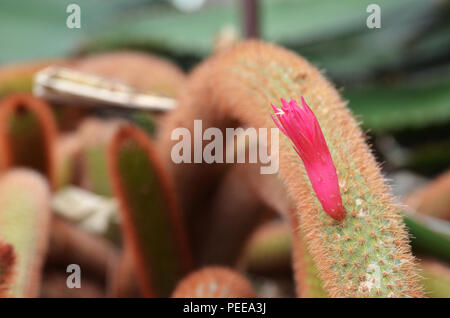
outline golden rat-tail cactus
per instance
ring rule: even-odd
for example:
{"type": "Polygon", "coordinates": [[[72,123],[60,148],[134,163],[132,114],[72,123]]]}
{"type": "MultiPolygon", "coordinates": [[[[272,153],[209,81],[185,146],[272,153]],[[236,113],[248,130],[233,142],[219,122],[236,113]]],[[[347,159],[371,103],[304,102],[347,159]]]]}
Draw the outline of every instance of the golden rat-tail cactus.
{"type": "Polygon", "coordinates": [[[240,274],[230,269],[223,267],[206,267],[189,275],[178,284],[172,295],[173,298],[246,298],[255,297],[255,293],[252,286],[248,280],[240,274]]]}
{"type": "Polygon", "coordinates": [[[54,148],[54,144],[57,133],[57,126],[49,105],[45,102],[29,94],[14,94],[6,97],[0,101],[0,171],[4,171],[13,166],[19,166],[31,168],[39,172],[48,177],[52,186],[56,186],[56,180],[54,164],[55,157],[54,148]]]}
{"type": "MultiPolygon", "coordinates": [[[[197,68],[191,75],[184,93],[180,96],[178,110],[169,115],[159,136],[160,151],[169,156],[175,141],[168,142],[174,128],[185,127],[194,135],[194,119],[202,119],[203,130],[209,127],[239,127],[276,128],[271,116],[274,112],[270,104],[279,105],[281,98],[300,101],[303,96],[320,124],[321,129],[335,167],[344,212],[334,216],[338,221],[330,217],[333,207],[326,213],[313,188],[304,165],[289,139],[280,133],[279,154],[279,169],[276,179],[282,189],[282,195],[272,200],[291,202],[291,209],[282,212],[290,215],[291,227],[297,221],[300,231],[296,233],[305,244],[327,295],[333,297],[423,297],[416,263],[410,251],[408,236],[400,214],[400,208],[396,206],[377,164],[356,121],[338,93],[319,71],[298,55],[273,45],[255,41],[242,43],[223,53],[212,57],[197,68]]],[[[225,164],[197,164],[181,163],[171,167],[183,205],[186,209],[186,220],[192,218],[213,189],[209,186],[215,184],[224,174],[225,164]]],[[[304,253],[293,252],[294,261],[304,253]]]]}
{"type": "Polygon", "coordinates": [[[14,272],[14,268],[16,261],[16,257],[12,245],[4,242],[0,240],[0,298],[8,297],[8,294],[11,282],[13,278],[14,272]]]}
{"type": "Polygon", "coordinates": [[[14,169],[1,176],[0,181],[0,238],[12,245],[16,256],[16,262],[14,270],[14,275],[8,291],[8,297],[37,297],[39,293],[42,266],[46,253],[48,244],[50,215],[50,191],[46,181],[38,173],[25,169],[14,169]]]}
{"type": "Polygon", "coordinates": [[[141,289],[145,296],[153,296],[166,297],[170,295],[177,281],[191,270],[192,264],[191,255],[177,201],[174,195],[172,182],[166,171],[165,166],[156,152],[149,137],[141,130],[132,126],[123,126],[115,134],[109,148],[108,157],[108,164],[113,190],[119,201],[122,218],[123,231],[125,236],[125,248],[130,248],[133,256],[141,289]]]}

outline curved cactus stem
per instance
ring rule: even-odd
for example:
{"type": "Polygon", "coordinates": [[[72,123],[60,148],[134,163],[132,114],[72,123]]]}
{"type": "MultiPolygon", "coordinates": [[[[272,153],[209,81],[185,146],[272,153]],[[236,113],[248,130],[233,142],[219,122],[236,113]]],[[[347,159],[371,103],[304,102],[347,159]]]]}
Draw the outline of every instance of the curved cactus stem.
{"type": "Polygon", "coordinates": [[[0,179],[0,237],[11,244],[14,248],[17,258],[17,262],[15,272],[15,276],[10,288],[9,293],[10,297],[37,297],[39,293],[41,270],[44,258],[46,254],[48,243],[50,215],[50,190],[45,180],[35,172],[24,169],[14,169],[4,174],[0,179]]]}
{"type": "MultiPolygon", "coordinates": [[[[331,297],[419,297],[423,295],[416,262],[410,251],[409,240],[400,212],[394,201],[357,123],[336,91],[323,75],[305,60],[293,53],[275,46],[255,41],[249,41],[240,44],[225,52],[209,59],[192,72],[186,88],[179,100],[177,111],[171,113],[159,135],[161,152],[170,155],[175,142],[169,141],[173,128],[185,127],[193,134],[194,119],[201,119],[204,127],[238,127],[273,128],[271,103],[278,104],[280,98],[300,100],[300,96],[304,96],[319,122],[336,168],[344,206],[348,216],[341,222],[333,221],[323,210],[307,177],[304,166],[288,139],[281,135],[279,146],[279,171],[277,175],[286,201],[291,201],[294,208],[290,213],[298,222],[302,235],[316,266],[325,291],[331,297]]],[[[186,197],[182,199],[183,204],[188,201],[187,196],[194,202],[207,196],[208,187],[223,176],[224,164],[220,167],[197,164],[172,164],[170,168],[177,181],[178,191],[186,197]],[[202,187],[195,186],[196,182],[202,182],[202,187]]],[[[196,204],[186,205],[188,218],[195,213],[196,204]]]]}
{"type": "Polygon", "coordinates": [[[0,103],[0,172],[14,166],[19,166],[31,168],[47,176],[52,187],[56,186],[54,142],[57,134],[57,128],[55,120],[48,104],[41,100],[28,94],[15,94],[4,98],[0,103]]]}
{"type": "Polygon", "coordinates": [[[189,275],[178,284],[172,295],[173,298],[246,298],[255,297],[255,293],[252,286],[248,280],[240,274],[230,269],[223,267],[206,267],[189,275]]]}
{"type": "Polygon", "coordinates": [[[12,281],[14,277],[14,270],[16,262],[16,258],[13,246],[0,240],[0,298],[8,297],[9,293],[9,289],[12,281]]]}
{"type": "Polygon", "coordinates": [[[142,131],[132,126],[124,126],[117,131],[109,147],[108,163],[113,189],[119,201],[126,244],[126,248],[131,248],[136,266],[140,285],[144,296],[169,296],[178,280],[192,268],[192,261],[179,209],[173,191],[173,187],[161,160],[155,150],[149,137],[142,131]]]}

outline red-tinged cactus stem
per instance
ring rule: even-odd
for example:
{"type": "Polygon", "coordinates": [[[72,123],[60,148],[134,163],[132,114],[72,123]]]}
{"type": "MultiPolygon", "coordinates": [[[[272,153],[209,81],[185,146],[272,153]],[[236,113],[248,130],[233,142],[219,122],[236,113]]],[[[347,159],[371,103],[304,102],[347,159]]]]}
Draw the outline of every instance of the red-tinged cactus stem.
{"type": "Polygon", "coordinates": [[[37,297],[39,292],[43,262],[47,252],[48,244],[50,216],[50,189],[44,178],[35,172],[27,169],[13,169],[2,175],[0,179],[0,237],[13,246],[16,256],[16,264],[14,278],[9,290],[9,297],[37,297]]]}
{"type": "Polygon", "coordinates": [[[426,214],[435,217],[450,220],[450,171],[447,171],[429,184],[420,189],[417,190],[410,194],[405,200],[405,204],[412,209],[420,213],[426,214]]]}
{"type": "Polygon", "coordinates": [[[173,298],[251,298],[256,296],[252,286],[248,280],[241,274],[225,267],[207,267],[192,273],[180,281],[172,295],[173,298]]]}
{"type": "MultiPolygon", "coordinates": [[[[184,127],[193,132],[194,119],[202,119],[204,130],[208,127],[235,127],[276,128],[270,116],[274,112],[269,105],[278,103],[281,97],[299,100],[303,95],[319,122],[337,172],[343,205],[347,213],[343,221],[337,222],[329,217],[316,196],[305,169],[289,139],[281,134],[279,148],[279,170],[277,176],[283,190],[284,200],[292,202],[292,217],[297,219],[302,236],[316,267],[326,293],[331,297],[423,297],[416,261],[410,252],[409,238],[401,217],[401,208],[396,206],[377,164],[356,121],[338,93],[319,71],[298,55],[276,46],[256,41],[247,41],[209,59],[192,72],[185,89],[179,99],[177,110],[168,116],[158,136],[160,151],[169,157],[175,141],[170,141],[172,130],[177,127],[184,127]]],[[[223,174],[224,165],[173,164],[171,168],[188,218],[193,217],[197,205],[188,201],[187,194],[191,202],[207,197],[206,191],[195,184],[201,180],[203,187],[216,184],[223,174]]]]}
{"type": "Polygon", "coordinates": [[[149,137],[141,130],[133,126],[123,126],[115,134],[108,150],[108,165],[114,192],[119,201],[126,246],[130,248],[133,255],[142,292],[146,297],[159,296],[169,296],[173,289],[177,280],[190,271],[192,267],[192,261],[182,219],[174,192],[172,182],[164,166],[149,137]]]}
{"type": "Polygon", "coordinates": [[[5,298],[9,296],[9,291],[10,285],[14,277],[14,270],[16,262],[16,258],[13,246],[0,240],[0,298],[5,298]]]}
{"type": "Polygon", "coordinates": [[[27,167],[35,170],[43,174],[48,178],[53,189],[56,186],[55,159],[54,145],[57,134],[57,126],[49,105],[44,101],[29,94],[21,93],[19,94],[9,95],[0,101],[0,171],[4,171],[15,166],[27,167]]]}

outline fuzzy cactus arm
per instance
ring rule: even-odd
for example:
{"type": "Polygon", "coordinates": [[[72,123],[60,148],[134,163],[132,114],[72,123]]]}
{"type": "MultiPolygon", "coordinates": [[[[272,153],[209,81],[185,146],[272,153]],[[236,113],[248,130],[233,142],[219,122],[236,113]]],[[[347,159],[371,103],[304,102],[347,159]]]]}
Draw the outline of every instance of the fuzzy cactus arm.
{"type": "Polygon", "coordinates": [[[23,169],[14,169],[4,174],[0,179],[0,237],[12,245],[17,256],[14,278],[9,290],[9,296],[14,297],[37,297],[39,294],[41,271],[48,244],[48,231],[50,219],[50,191],[46,182],[41,176],[34,172],[23,169]]]}
{"type": "Polygon", "coordinates": [[[28,94],[16,94],[3,98],[0,103],[0,170],[5,170],[11,167],[16,166],[28,167],[37,171],[48,177],[52,186],[56,186],[54,142],[57,134],[57,126],[55,120],[48,104],[41,100],[28,94]]]}
{"type": "Polygon", "coordinates": [[[246,298],[255,297],[255,293],[252,286],[248,280],[240,274],[230,269],[223,267],[206,267],[187,276],[178,284],[172,295],[173,298],[246,298]]]}
{"type": "MultiPolygon", "coordinates": [[[[320,73],[305,60],[291,52],[269,44],[251,41],[243,43],[224,53],[217,55],[201,65],[192,73],[185,92],[181,97],[178,109],[166,122],[160,136],[162,152],[169,154],[173,143],[167,142],[174,127],[185,127],[193,131],[193,119],[202,119],[204,128],[211,126],[220,127],[227,123],[255,127],[275,127],[270,116],[273,111],[270,105],[278,103],[280,98],[300,100],[300,96],[304,96],[319,122],[336,168],[344,206],[348,214],[342,222],[333,221],[323,210],[313,191],[304,167],[288,139],[280,136],[279,155],[280,159],[278,177],[284,190],[286,200],[291,200],[295,208],[291,214],[297,219],[302,235],[316,266],[325,291],[332,297],[418,297],[423,296],[415,260],[410,251],[409,238],[400,214],[400,208],[396,206],[374,158],[356,121],[335,89],[320,73]]],[[[185,165],[171,166],[181,192],[188,186],[192,187],[193,179],[182,180],[187,177],[185,165]]],[[[213,168],[196,167],[198,181],[205,177],[202,172],[213,168]]]]}
{"type": "Polygon", "coordinates": [[[109,168],[114,192],[118,198],[121,209],[126,243],[132,250],[142,291],[145,296],[169,296],[178,280],[191,269],[192,262],[179,210],[169,177],[148,136],[142,131],[132,126],[125,126],[117,131],[110,145],[108,156],[109,168]]]}

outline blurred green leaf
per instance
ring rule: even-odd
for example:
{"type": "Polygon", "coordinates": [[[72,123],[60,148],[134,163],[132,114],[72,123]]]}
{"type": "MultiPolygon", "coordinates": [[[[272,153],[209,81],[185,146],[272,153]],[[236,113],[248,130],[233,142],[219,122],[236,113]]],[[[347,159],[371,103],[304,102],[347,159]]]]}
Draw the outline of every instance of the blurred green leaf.
{"type": "Polygon", "coordinates": [[[363,122],[364,127],[368,128],[375,133],[390,131],[401,130],[407,128],[420,128],[432,124],[442,124],[450,121],[450,77],[424,77],[412,83],[385,84],[372,87],[354,88],[350,88],[344,91],[344,95],[349,101],[349,106],[354,112],[363,122]]]}
{"type": "Polygon", "coordinates": [[[449,222],[428,216],[418,216],[420,215],[405,212],[404,221],[412,237],[411,240],[411,244],[414,251],[419,253],[433,256],[442,259],[443,261],[450,262],[450,226],[449,222]]]}
{"type": "Polygon", "coordinates": [[[37,1],[15,0],[0,0],[0,63],[41,58],[59,57],[72,53],[86,36],[97,30],[104,28],[113,22],[117,23],[123,14],[143,3],[145,0],[98,0],[94,1],[86,0],[79,0],[75,2],[70,0],[41,0],[37,1]],[[66,11],[67,6],[72,3],[77,3],[81,9],[81,29],[69,29],[66,25],[66,20],[69,15],[66,11]]]}

